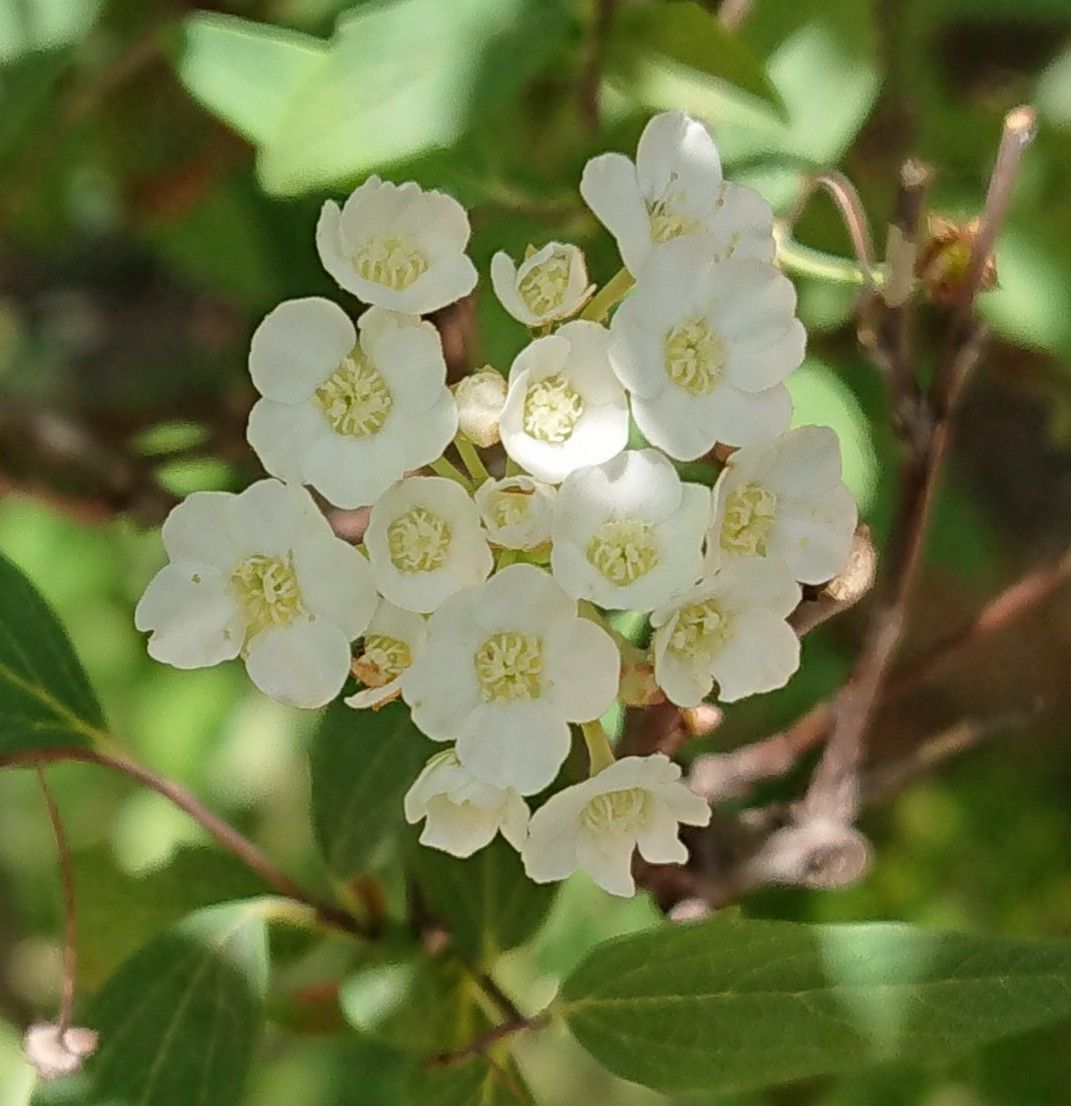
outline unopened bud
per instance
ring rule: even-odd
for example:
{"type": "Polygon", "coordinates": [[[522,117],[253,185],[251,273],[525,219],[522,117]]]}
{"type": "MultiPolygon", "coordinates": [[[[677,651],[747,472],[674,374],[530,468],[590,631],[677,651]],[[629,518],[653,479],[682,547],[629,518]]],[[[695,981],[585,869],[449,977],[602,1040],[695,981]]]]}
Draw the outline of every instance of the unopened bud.
{"type": "Polygon", "coordinates": [[[74,1074],[81,1069],[84,1062],[97,1049],[98,1035],[94,1030],[77,1027],[61,1030],[59,1026],[47,1022],[31,1026],[25,1033],[23,1044],[24,1055],[42,1080],[50,1081],[74,1074]]]}
{"type": "Polygon", "coordinates": [[[478,447],[486,448],[500,442],[499,421],[505,402],[508,384],[499,372],[486,367],[464,378],[455,385],[454,392],[458,407],[460,432],[478,447]]]}

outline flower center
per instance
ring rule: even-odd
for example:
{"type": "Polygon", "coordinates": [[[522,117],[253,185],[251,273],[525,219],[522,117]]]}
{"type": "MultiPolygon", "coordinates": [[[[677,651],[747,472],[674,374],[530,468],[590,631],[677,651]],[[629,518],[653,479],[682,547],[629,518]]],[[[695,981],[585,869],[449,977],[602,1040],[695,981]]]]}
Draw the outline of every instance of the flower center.
{"type": "Polygon", "coordinates": [[[582,395],[571,387],[564,375],[557,373],[540,380],[528,388],[523,407],[523,428],[529,436],[546,443],[559,444],[569,439],[583,414],[585,405],[582,395]]]}
{"type": "Polygon", "coordinates": [[[694,395],[709,395],[724,372],[726,360],[726,348],[721,338],[705,319],[699,318],[676,326],[664,338],[664,361],[667,374],[672,381],[694,395]]]}
{"type": "Polygon", "coordinates": [[[490,702],[508,702],[537,698],[541,693],[543,664],[541,639],[535,635],[512,632],[499,632],[487,638],[473,657],[484,700],[490,702]]]}
{"type": "Polygon", "coordinates": [[[285,626],[304,613],[301,596],[291,553],[284,559],[258,554],[245,559],[236,566],[231,575],[231,583],[246,614],[247,622],[246,641],[251,639],[266,629],[285,626]]]}
{"type": "Polygon", "coordinates": [[[654,529],[647,523],[636,520],[607,520],[595,532],[585,552],[587,560],[612,583],[619,586],[629,585],[652,570],[659,562],[659,552],[654,529]]]}
{"type": "Polygon", "coordinates": [[[606,792],[591,799],[582,810],[581,821],[586,828],[596,832],[616,831],[621,832],[634,832],[644,826],[648,820],[652,806],[650,792],[643,788],[636,787],[606,792]]]}
{"type": "Polygon", "coordinates": [[[360,276],[371,282],[383,285],[398,291],[405,290],[429,269],[429,259],[410,236],[403,235],[387,235],[366,240],[352,256],[352,264],[360,276]]]}
{"type": "Polygon", "coordinates": [[[370,634],[364,638],[364,652],[353,664],[354,675],[366,686],[376,688],[384,686],[397,678],[413,662],[409,645],[400,639],[386,635],[370,634]]]}
{"type": "Polygon", "coordinates": [[[734,554],[767,556],[767,546],[776,516],[777,506],[777,496],[760,485],[752,484],[739,489],[729,496],[726,505],[720,540],[722,548],[734,554]]]}
{"type": "Polygon", "coordinates": [[[570,270],[570,253],[564,250],[554,250],[546,260],[532,267],[519,281],[518,290],[520,297],[533,314],[540,317],[551,315],[562,307],[568,289],[570,270]]]}
{"type": "Polygon", "coordinates": [[[438,570],[446,559],[452,539],[452,531],[448,521],[423,506],[416,505],[390,523],[387,530],[387,541],[390,558],[396,569],[408,573],[438,570]]]}
{"type": "Polygon", "coordinates": [[[321,410],[332,429],[339,434],[357,438],[372,437],[381,430],[393,406],[393,397],[384,379],[371,362],[358,348],[340,363],[336,370],[314,393],[314,401],[321,410]]]}
{"type": "Polygon", "coordinates": [[[712,599],[684,607],[678,612],[668,647],[683,660],[711,657],[723,647],[732,632],[732,618],[719,609],[712,599]]]}
{"type": "Polygon", "coordinates": [[[502,528],[523,524],[529,520],[533,493],[518,489],[499,491],[492,502],[490,513],[493,521],[497,527],[502,528]]]}
{"type": "Polygon", "coordinates": [[[701,229],[699,223],[693,218],[680,210],[688,198],[682,189],[671,190],[676,180],[676,174],[672,174],[670,183],[660,197],[647,201],[646,206],[649,219],[649,233],[651,242],[657,244],[666,242],[686,234],[694,233],[701,229]]]}

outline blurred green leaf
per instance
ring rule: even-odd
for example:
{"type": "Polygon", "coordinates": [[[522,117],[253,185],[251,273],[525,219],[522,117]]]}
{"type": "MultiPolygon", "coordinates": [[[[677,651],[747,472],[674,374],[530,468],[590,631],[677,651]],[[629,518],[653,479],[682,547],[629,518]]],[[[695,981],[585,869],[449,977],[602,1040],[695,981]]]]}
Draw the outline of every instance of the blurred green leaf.
{"type": "Polygon", "coordinates": [[[418,1069],[407,1090],[405,1103],[414,1106],[514,1106],[524,1106],[534,1101],[514,1063],[510,1060],[504,1065],[497,1064],[485,1056],[477,1056],[448,1067],[423,1067],[418,1069]]]}
{"type": "Polygon", "coordinates": [[[79,985],[93,991],[135,950],[194,910],[227,901],[265,895],[265,885],[231,854],[204,847],[183,847],[164,865],[138,877],[120,870],[108,848],[100,846],[74,853],[73,865],[79,922],[79,985]]]}
{"type": "Polygon", "coordinates": [[[719,919],[693,925],[667,927],[611,942],[597,948],[563,985],[559,1010],[581,1044],[616,1074],[666,1092],[691,1090],[728,1091],[771,1086],[811,1076],[850,1070],[893,1059],[942,1055],[1071,1016],[1071,944],[1021,941],[929,932],[895,924],[824,926],[719,919]]]}
{"type": "Polygon", "coordinates": [[[66,0],[0,0],[0,64],[8,63],[28,53],[59,48],[73,44],[81,39],[97,20],[101,9],[100,0],[80,0],[76,3],[66,0]]]}
{"type": "Polygon", "coordinates": [[[519,855],[499,836],[492,843],[468,859],[461,860],[434,849],[416,846],[411,863],[415,878],[431,913],[448,928],[457,947],[472,962],[486,969],[500,953],[524,944],[536,931],[547,916],[554,898],[554,888],[549,885],[537,885],[526,877],[519,855]]]}
{"type": "Polygon", "coordinates": [[[430,751],[425,739],[411,721],[407,707],[397,701],[380,710],[358,712],[338,703],[326,711],[311,744],[310,755],[313,818],[319,844],[330,869],[338,879],[349,879],[374,867],[385,845],[396,840],[404,825],[402,798],[419,773],[430,751]]]}
{"type": "Polygon", "coordinates": [[[340,994],[342,1010],[349,1024],[361,1033],[382,1043],[427,1057],[456,1048],[487,1028],[486,1020],[476,1004],[473,985],[464,968],[455,960],[442,957],[432,958],[422,951],[400,956],[375,955],[344,982],[340,994]]]}
{"type": "Polygon", "coordinates": [[[263,1000],[267,979],[266,902],[216,907],[198,913],[136,954],[103,988],[79,1020],[100,1034],[100,1045],[80,1076],[42,1087],[33,1100],[35,1106],[191,1106],[232,1106],[239,1102],[253,1051],[261,1030],[263,1000]]]}
{"type": "Polygon", "coordinates": [[[0,755],[53,746],[87,746],[105,736],[103,715],[83,669],[62,626],[30,581],[6,557],[0,556],[0,755]]]}
{"type": "Polygon", "coordinates": [[[285,29],[225,15],[203,13],[192,16],[184,26],[177,68],[180,81],[193,97],[254,144],[261,144],[273,137],[298,90],[324,62],[328,48],[321,40],[285,29]]]}
{"type": "Polygon", "coordinates": [[[713,13],[691,0],[656,1],[622,9],[615,17],[607,50],[606,67],[611,80],[626,83],[656,81],[663,75],[701,84],[708,78],[727,83],[766,102],[784,117],[785,106],[780,94],[770,81],[761,63],[735,34],[724,28],[713,13]]]}
{"type": "Polygon", "coordinates": [[[296,91],[283,121],[259,155],[258,173],[265,190],[276,195],[292,195],[355,179],[373,169],[455,144],[482,114],[501,108],[550,62],[566,40],[573,21],[564,0],[401,0],[389,4],[379,0],[359,6],[341,25],[325,63],[296,91]]]}

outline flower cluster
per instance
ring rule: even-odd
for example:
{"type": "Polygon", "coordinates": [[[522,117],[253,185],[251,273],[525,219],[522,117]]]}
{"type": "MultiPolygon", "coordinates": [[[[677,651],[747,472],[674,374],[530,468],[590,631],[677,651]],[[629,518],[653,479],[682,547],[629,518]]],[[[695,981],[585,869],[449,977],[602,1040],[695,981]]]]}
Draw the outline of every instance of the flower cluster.
{"type": "Polygon", "coordinates": [[[681,112],[651,119],[633,162],[619,153],[595,157],[584,170],[580,195],[617,241],[625,269],[596,293],[577,245],[550,241],[517,262],[500,252],[490,265],[492,289],[507,312],[533,332],[505,373],[486,365],[449,388],[440,333],[424,316],[469,294],[477,282],[465,209],[441,192],[369,179],[340,207],[326,202],[315,234],[321,261],[335,281],[367,306],[355,324],[341,306],[318,297],[285,301],[267,316],[253,335],[248,366],[260,398],[249,416],[248,440],[270,476],[240,494],[197,493],[174,510],[162,532],[170,563],[152,580],[135,613],[155,658],[186,669],[241,657],[255,685],[281,702],[314,709],[336,699],[351,676],[362,686],[344,700],[353,709],[375,709],[401,697],[423,734],[447,747],[432,757],[404,800],[425,844],[466,857],[502,833],[535,881],[559,880],[582,868],[610,893],[631,895],[633,851],[653,863],[683,863],[680,825],[706,826],[710,810],[681,781],[679,768],[662,755],[615,757],[599,720],[621,694],[622,645],[607,612],[640,612],[652,629],[646,660],[628,645],[628,669],[645,669],[666,699],[688,708],[713,695],[725,703],[782,686],[799,666],[799,642],[787,619],[801,598],[801,584],[822,584],[844,567],[857,520],[833,431],[812,425],[793,430],[786,378],[803,359],[805,339],[791,283],[776,267],[771,209],[758,194],[723,180],[717,151],[707,129],[681,112]],[[587,743],[591,778],[557,789],[531,814],[529,799],[554,788],[578,733],[587,743]],[[361,544],[338,538],[310,489],[336,509],[370,508],[361,544]],[[710,482],[684,480],[680,463],[702,459],[710,482]]]}

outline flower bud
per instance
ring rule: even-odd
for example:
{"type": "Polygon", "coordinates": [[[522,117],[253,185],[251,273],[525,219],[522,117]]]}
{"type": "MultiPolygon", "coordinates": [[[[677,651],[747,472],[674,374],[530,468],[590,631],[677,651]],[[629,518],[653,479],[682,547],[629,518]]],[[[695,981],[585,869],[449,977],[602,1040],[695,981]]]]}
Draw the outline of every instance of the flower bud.
{"type": "Polygon", "coordinates": [[[500,440],[499,421],[507,393],[507,383],[499,373],[488,366],[461,380],[454,389],[459,415],[459,429],[464,436],[482,449],[496,444],[500,440]]]}
{"type": "Polygon", "coordinates": [[[25,1033],[23,1044],[24,1055],[43,1081],[53,1080],[73,1074],[80,1070],[84,1062],[97,1049],[98,1037],[96,1032],[85,1028],[73,1027],[63,1030],[58,1026],[47,1022],[31,1026],[25,1033]]]}

